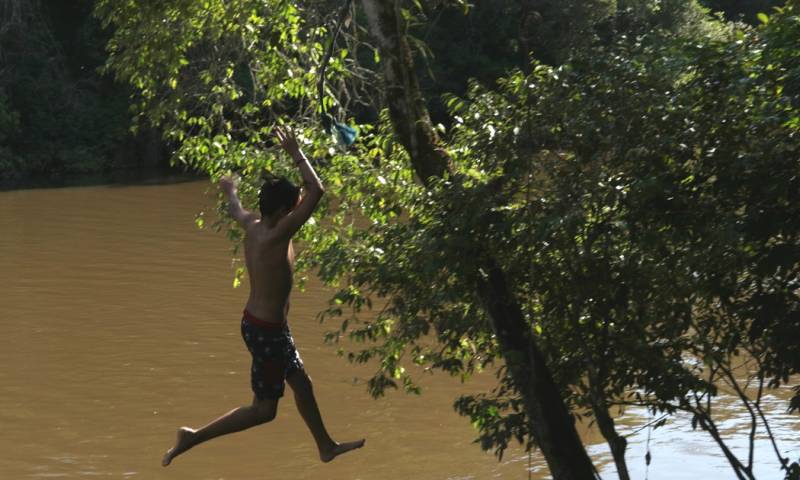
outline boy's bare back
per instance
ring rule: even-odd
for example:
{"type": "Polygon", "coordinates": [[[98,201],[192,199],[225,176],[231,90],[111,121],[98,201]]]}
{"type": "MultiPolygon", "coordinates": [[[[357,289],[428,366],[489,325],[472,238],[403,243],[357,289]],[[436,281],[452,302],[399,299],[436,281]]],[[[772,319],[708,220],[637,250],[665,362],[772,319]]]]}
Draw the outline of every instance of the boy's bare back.
{"type": "Polygon", "coordinates": [[[289,209],[280,210],[269,216],[260,216],[243,209],[236,194],[236,188],[233,179],[226,177],[221,180],[221,186],[229,201],[229,209],[232,216],[245,229],[245,259],[250,281],[250,292],[246,308],[251,314],[267,322],[285,323],[288,316],[289,298],[293,282],[294,253],[291,240],[293,236],[311,215],[324,192],[321,182],[301,151],[294,136],[288,132],[276,128],[276,136],[282,147],[293,159],[303,178],[303,192],[296,205],[289,209]]]}
{"type": "Polygon", "coordinates": [[[250,282],[250,291],[246,309],[255,316],[271,323],[283,323],[287,321],[289,306],[289,297],[293,283],[294,252],[291,239],[276,238],[273,231],[265,221],[258,220],[247,226],[244,243],[245,260],[250,282]]]}

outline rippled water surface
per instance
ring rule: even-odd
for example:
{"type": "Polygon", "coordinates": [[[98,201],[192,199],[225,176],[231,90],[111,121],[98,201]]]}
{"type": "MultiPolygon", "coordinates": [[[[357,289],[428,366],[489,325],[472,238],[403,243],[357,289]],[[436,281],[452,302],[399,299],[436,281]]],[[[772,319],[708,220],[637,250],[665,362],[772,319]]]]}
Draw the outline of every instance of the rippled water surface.
{"type": "MultiPolygon", "coordinates": [[[[450,405],[459,394],[490,388],[494,381],[490,374],[464,385],[441,374],[426,379],[422,397],[394,393],[379,401],[368,397],[362,380],[370,371],[349,365],[322,341],[323,332],[333,325],[320,325],[314,317],[326,304],[329,293],[311,278],[305,291],[294,293],[290,320],[302,357],[314,382],[322,413],[334,438],[345,440],[366,436],[366,448],[323,465],[318,461],[312,441],[289,396],[282,400],[275,422],[198,446],[165,469],[158,465],[164,450],[171,445],[177,425],[199,426],[238,405],[249,403],[249,359],[239,336],[239,322],[247,291],[232,288],[231,247],[221,234],[195,228],[194,215],[211,204],[204,182],[153,186],[110,186],[0,192],[0,475],[0,479],[63,478],[206,479],[441,479],[528,478],[528,456],[520,450],[509,451],[502,463],[472,444],[475,435],[466,419],[457,416],[450,405]]],[[[649,479],[735,478],[707,434],[691,431],[688,418],[679,417],[651,433],[652,460],[649,479]]],[[[784,455],[800,456],[800,416],[784,414],[790,391],[778,389],[765,400],[784,455]]],[[[620,430],[630,437],[629,463],[634,478],[644,478],[647,412],[631,409],[619,420],[620,430]]],[[[742,437],[733,443],[738,454],[746,445],[742,430],[748,417],[724,399],[719,410],[725,412],[724,433],[742,437]]],[[[581,431],[604,477],[614,478],[607,452],[595,430],[581,431]]],[[[761,479],[781,478],[772,451],[761,433],[756,454],[761,479]]],[[[542,459],[535,452],[531,459],[532,478],[547,478],[542,459]]]]}

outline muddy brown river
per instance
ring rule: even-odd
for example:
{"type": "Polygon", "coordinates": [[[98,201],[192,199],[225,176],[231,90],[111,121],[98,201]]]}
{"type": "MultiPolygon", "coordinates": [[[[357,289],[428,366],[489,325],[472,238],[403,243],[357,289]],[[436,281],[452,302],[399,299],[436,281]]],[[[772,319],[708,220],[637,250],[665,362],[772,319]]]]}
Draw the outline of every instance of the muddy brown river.
{"type": "MultiPolygon", "coordinates": [[[[501,462],[472,443],[476,435],[468,421],[453,412],[452,403],[459,394],[490,389],[494,379],[490,373],[463,384],[440,373],[424,379],[422,396],[394,393],[375,401],[366,392],[367,367],[355,367],[336,355],[335,348],[324,344],[323,332],[334,325],[320,324],[314,316],[325,306],[330,293],[311,277],[304,292],[294,292],[289,320],[307,370],[313,379],[322,414],[334,439],[345,440],[367,437],[366,447],[325,464],[319,462],[312,439],[289,396],[281,400],[277,418],[272,423],[208,442],[179,457],[166,469],[160,466],[161,455],[172,443],[178,425],[199,426],[236,406],[250,402],[249,358],[239,335],[240,316],[247,295],[246,286],[234,290],[230,245],[223,235],[195,227],[194,215],[212,204],[207,181],[165,185],[88,187],[0,192],[0,480],[51,478],[84,479],[104,478],[156,480],[319,479],[525,479],[530,478],[548,478],[541,455],[512,448],[501,462]]],[[[629,436],[628,462],[634,479],[721,479],[736,478],[708,434],[691,430],[688,418],[679,417],[649,434],[653,460],[647,472],[644,461],[648,414],[632,408],[619,420],[621,432],[629,436]]],[[[769,391],[765,401],[783,455],[800,458],[800,416],[785,413],[790,390],[769,391]]],[[[729,399],[720,400],[721,427],[738,454],[745,455],[748,416],[729,399]]],[[[762,428],[756,446],[758,478],[783,479],[762,428]]],[[[596,431],[582,427],[582,433],[604,478],[615,478],[608,452],[596,431]]]]}

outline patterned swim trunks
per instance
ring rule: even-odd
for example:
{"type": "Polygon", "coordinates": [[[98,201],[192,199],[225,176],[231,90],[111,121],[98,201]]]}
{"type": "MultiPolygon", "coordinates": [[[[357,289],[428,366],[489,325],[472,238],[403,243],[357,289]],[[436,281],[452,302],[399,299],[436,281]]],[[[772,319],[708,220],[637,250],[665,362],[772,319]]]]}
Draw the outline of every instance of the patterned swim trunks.
{"type": "Polygon", "coordinates": [[[286,377],[295,371],[303,369],[303,363],[295,347],[294,342],[287,324],[276,324],[263,321],[254,316],[245,309],[241,324],[241,331],[243,339],[252,357],[251,376],[251,386],[253,391],[258,399],[272,398],[277,399],[283,396],[286,377]]]}

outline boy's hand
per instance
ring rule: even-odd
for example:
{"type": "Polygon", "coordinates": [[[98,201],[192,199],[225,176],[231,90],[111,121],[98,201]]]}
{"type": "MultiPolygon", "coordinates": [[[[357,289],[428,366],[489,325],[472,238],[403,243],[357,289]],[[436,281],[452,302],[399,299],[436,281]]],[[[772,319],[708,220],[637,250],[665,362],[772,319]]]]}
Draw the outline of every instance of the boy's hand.
{"type": "Polygon", "coordinates": [[[300,153],[300,149],[293,133],[288,129],[284,127],[274,127],[275,135],[281,146],[292,158],[296,158],[300,153]]]}

